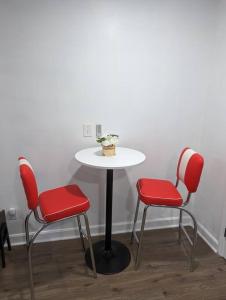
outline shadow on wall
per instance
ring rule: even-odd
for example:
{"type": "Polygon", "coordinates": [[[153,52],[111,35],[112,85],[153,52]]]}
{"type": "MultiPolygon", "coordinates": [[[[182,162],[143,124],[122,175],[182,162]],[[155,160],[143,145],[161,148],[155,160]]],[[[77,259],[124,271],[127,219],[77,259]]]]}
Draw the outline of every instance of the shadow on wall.
{"type": "Polygon", "coordinates": [[[116,170],[114,173],[115,180],[114,193],[113,192],[114,198],[114,202],[115,210],[118,211],[122,211],[120,220],[117,219],[117,222],[121,222],[125,224],[126,224],[126,231],[130,231],[131,229],[131,222],[133,221],[136,203],[137,196],[136,189],[136,181],[133,181],[133,179],[129,177],[129,169],[124,169],[120,170],[116,170]]]}
{"type": "Polygon", "coordinates": [[[208,157],[206,156],[203,177],[201,180],[200,188],[198,191],[194,207],[195,210],[199,219],[202,223],[210,232],[214,233],[214,235],[218,240],[222,236],[221,227],[225,227],[226,218],[225,207],[226,207],[225,202],[226,186],[225,182],[226,174],[226,161],[220,159],[216,156],[208,157]],[[202,208],[205,207],[205,210],[202,208]]]}

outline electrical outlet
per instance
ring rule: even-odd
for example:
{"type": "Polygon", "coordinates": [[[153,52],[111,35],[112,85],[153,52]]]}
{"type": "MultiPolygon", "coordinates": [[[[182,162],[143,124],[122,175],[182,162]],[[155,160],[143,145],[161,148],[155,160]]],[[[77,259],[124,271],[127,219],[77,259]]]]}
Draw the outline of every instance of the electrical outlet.
{"type": "Polygon", "coordinates": [[[102,136],[102,125],[100,124],[96,124],[96,137],[98,138],[102,136]]]}
{"type": "Polygon", "coordinates": [[[16,209],[14,208],[9,208],[9,211],[8,209],[7,214],[8,220],[16,220],[17,216],[16,213],[16,209]]]}
{"type": "Polygon", "coordinates": [[[83,137],[92,137],[92,124],[84,124],[83,127],[83,137]]]}

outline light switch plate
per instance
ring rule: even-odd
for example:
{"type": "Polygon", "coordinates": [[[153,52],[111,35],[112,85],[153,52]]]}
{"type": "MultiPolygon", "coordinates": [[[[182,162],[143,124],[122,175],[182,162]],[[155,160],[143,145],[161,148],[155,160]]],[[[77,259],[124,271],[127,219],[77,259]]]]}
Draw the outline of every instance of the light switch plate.
{"type": "Polygon", "coordinates": [[[92,137],[92,124],[84,124],[83,127],[83,136],[86,137],[92,137]]]}

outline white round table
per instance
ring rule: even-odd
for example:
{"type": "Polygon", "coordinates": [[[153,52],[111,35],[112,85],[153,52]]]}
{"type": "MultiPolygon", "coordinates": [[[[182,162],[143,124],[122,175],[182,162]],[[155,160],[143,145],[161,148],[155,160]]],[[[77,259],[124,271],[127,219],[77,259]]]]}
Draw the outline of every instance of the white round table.
{"type": "MultiPolygon", "coordinates": [[[[145,160],[145,155],[139,151],[122,147],[116,147],[116,156],[103,156],[101,147],[92,147],[80,151],[75,154],[76,160],[82,164],[91,167],[107,170],[106,187],[106,216],[105,239],[95,243],[93,247],[97,272],[103,274],[112,274],[120,272],[128,266],[130,262],[130,253],[128,248],[123,244],[117,241],[111,239],[112,231],[112,206],[113,184],[113,169],[122,169],[140,164],[145,160]]],[[[89,248],[86,252],[86,263],[92,270],[92,266],[89,248]]]]}

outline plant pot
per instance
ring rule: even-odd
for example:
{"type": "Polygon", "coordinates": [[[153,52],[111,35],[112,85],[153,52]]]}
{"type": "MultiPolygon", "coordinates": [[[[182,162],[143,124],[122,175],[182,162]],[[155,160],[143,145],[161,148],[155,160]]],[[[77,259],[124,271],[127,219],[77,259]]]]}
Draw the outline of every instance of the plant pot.
{"type": "Polygon", "coordinates": [[[112,156],[116,155],[115,150],[116,146],[115,148],[115,145],[112,145],[108,146],[102,146],[102,154],[105,156],[112,156]]]}

